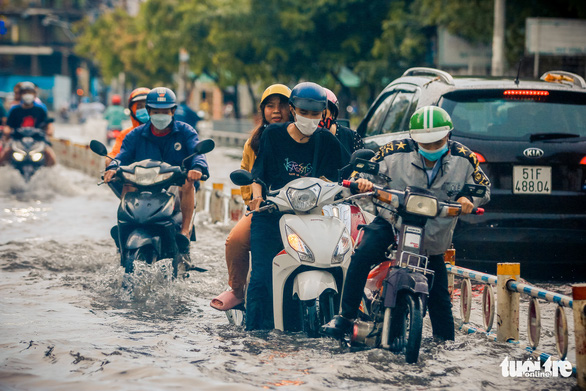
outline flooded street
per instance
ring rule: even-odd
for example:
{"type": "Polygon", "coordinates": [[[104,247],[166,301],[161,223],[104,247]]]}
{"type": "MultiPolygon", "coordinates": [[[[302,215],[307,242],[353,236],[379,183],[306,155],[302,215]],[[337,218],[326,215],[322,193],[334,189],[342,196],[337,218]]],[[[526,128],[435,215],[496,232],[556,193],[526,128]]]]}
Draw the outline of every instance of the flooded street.
{"type": "MultiPolygon", "coordinates": [[[[191,259],[208,272],[194,272],[185,280],[171,281],[167,275],[169,264],[163,261],[153,266],[138,266],[130,282],[133,290],[122,288],[123,273],[109,230],[115,222],[117,200],[106,186],[96,187],[97,179],[68,168],[59,166],[39,172],[27,186],[14,170],[3,167],[0,172],[0,390],[247,390],[270,389],[297,390],[529,390],[567,390],[576,385],[576,378],[503,378],[499,364],[508,356],[511,360],[527,360],[526,351],[509,344],[494,342],[484,335],[456,333],[456,341],[439,344],[432,341],[429,319],[425,319],[424,339],[419,364],[407,365],[402,357],[381,349],[348,349],[329,339],[309,339],[298,333],[284,333],[276,331],[250,333],[228,324],[225,314],[208,306],[211,299],[227,288],[227,273],[224,258],[224,241],[232,225],[210,223],[205,212],[197,216],[197,242],[191,244],[191,259]]],[[[210,182],[227,182],[229,172],[239,167],[239,150],[218,147],[208,156],[212,175],[210,182]]],[[[552,325],[555,306],[541,305],[543,331],[540,349],[553,354],[555,347],[552,325]]],[[[569,295],[570,285],[556,284],[543,287],[569,295]]],[[[521,334],[526,335],[526,300],[522,299],[521,334]]],[[[574,339],[570,332],[570,362],[574,360],[574,339]]],[[[472,313],[476,325],[483,323],[477,311],[472,313]]],[[[476,294],[473,308],[479,309],[480,296],[476,294]]],[[[565,311],[573,331],[571,312],[565,311]]]]}

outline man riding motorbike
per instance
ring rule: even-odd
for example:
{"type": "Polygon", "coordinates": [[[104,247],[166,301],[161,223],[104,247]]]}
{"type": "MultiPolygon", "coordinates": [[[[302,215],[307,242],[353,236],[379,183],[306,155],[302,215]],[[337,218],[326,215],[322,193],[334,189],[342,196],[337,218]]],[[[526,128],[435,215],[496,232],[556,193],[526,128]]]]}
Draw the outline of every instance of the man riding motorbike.
{"type": "MultiPolygon", "coordinates": [[[[114,176],[118,165],[127,165],[145,159],[152,159],[162,161],[175,166],[180,166],[183,160],[193,152],[198,141],[198,135],[194,128],[187,124],[175,121],[173,117],[176,106],[176,97],[173,91],[164,87],[158,87],[151,90],[146,97],[146,108],[150,117],[149,121],[131,131],[124,139],[119,153],[108,167],[104,177],[104,182],[110,182],[114,176]]],[[[195,204],[195,191],[199,186],[199,180],[204,174],[209,176],[208,165],[204,155],[197,155],[185,164],[189,169],[186,182],[180,189],[180,207],[182,215],[182,224],[181,231],[177,238],[179,249],[184,256],[184,261],[189,262],[189,248],[191,229],[191,222],[193,217],[195,204]]]]}
{"type": "MultiPolygon", "coordinates": [[[[453,127],[449,114],[437,106],[426,106],[417,110],[410,119],[410,139],[393,141],[379,149],[372,161],[379,163],[379,172],[392,180],[384,186],[397,190],[403,190],[408,186],[415,186],[428,190],[441,200],[455,201],[462,204],[462,214],[469,214],[475,206],[479,206],[489,201],[489,192],[490,182],[480,167],[476,155],[466,147],[458,142],[449,140],[449,135],[453,127]],[[476,199],[459,194],[466,183],[487,186],[485,197],[476,199]]],[[[364,287],[371,267],[385,260],[385,252],[395,240],[393,225],[399,224],[388,210],[381,209],[379,214],[364,230],[364,235],[351,260],[345,283],[340,314],[321,329],[322,334],[340,339],[351,330],[357,314],[364,287]]],[[[443,255],[450,245],[457,218],[434,218],[426,223],[423,249],[429,260],[429,268],[435,272],[433,285],[429,293],[428,306],[434,337],[441,340],[453,340],[455,332],[445,264],[443,255]]],[[[360,192],[372,191],[373,183],[366,178],[357,179],[360,192]]]]}
{"type": "MultiPolygon", "coordinates": [[[[8,147],[4,149],[0,159],[0,165],[9,160],[13,152],[8,142],[16,129],[26,127],[35,127],[44,130],[46,136],[52,136],[53,130],[48,119],[48,115],[46,109],[35,101],[37,93],[35,85],[31,82],[20,82],[20,88],[21,100],[19,104],[11,107],[6,121],[5,134],[5,143],[8,147]]],[[[45,166],[52,166],[56,164],[56,155],[48,143],[44,149],[45,159],[45,166]]]]}

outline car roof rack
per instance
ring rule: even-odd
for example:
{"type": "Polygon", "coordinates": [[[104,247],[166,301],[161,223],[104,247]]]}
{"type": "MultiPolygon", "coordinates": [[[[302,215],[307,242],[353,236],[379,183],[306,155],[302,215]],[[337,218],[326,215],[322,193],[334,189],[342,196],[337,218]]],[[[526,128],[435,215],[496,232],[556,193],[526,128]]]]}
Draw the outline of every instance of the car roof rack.
{"type": "Polygon", "coordinates": [[[403,77],[407,76],[424,75],[434,75],[447,84],[454,85],[454,80],[452,76],[448,73],[434,68],[420,67],[411,68],[404,72],[403,77]]]}
{"type": "Polygon", "coordinates": [[[578,75],[574,73],[563,71],[559,71],[549,71],[543,74],[540,79],[549,82],[567,83],[575,85],[582,88],[586,88],[586,83],[585,79],[578,75]]]}

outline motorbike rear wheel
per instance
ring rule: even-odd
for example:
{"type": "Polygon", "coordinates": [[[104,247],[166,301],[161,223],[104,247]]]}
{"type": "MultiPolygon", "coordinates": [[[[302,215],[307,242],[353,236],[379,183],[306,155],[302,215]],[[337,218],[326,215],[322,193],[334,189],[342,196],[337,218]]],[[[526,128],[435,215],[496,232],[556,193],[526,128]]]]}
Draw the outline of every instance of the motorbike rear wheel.
{"type": "Polygon", "coordinates": [[[389,340],[389,345],[391,350],[396,352],[405,353],[406,363],[417,363],[422,337],[422,325],[423,321],[421,301],[419,297],[409,292],[403,292],[397,297],[396,306],[392,309],[388,308],[385,310],[391,312],[389,340]]]}

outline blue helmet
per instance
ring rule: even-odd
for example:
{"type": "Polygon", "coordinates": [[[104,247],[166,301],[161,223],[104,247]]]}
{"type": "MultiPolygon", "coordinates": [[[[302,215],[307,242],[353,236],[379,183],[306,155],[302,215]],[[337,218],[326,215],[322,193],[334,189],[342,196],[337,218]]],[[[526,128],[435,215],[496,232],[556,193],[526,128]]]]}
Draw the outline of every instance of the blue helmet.
{"type": "Polygon", "coordinates": [[[152,108],[161,109],[174,108],[177,106],[176,101],[176,97],[175,93],[171,90],[167,88],[163,87],[155,87],[147,94],[146,101],[146,108],[152,108]]]}
{"type": "Polygon", "coordinates": [[[325,90],[318,84],[310,82],[303,82],[295,86],[291,92],[289,102],[293,107],[318,112],[325,110],[327,105],[327,96],[325,90]]]}

